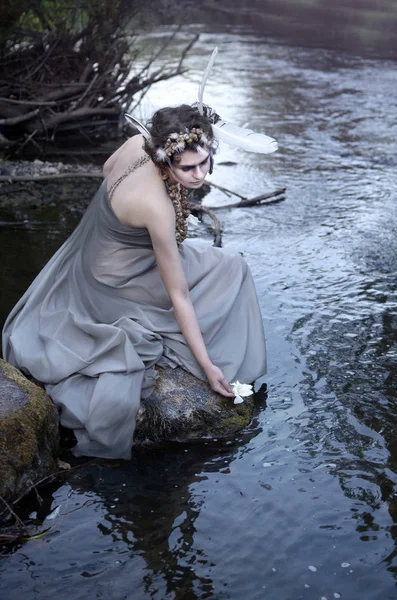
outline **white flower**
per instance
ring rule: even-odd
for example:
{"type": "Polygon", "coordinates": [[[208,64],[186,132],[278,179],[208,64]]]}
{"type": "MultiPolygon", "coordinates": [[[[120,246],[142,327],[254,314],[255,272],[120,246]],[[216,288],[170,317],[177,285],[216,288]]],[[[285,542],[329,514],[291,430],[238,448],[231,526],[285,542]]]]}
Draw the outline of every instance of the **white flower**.
{"type": "Polygon", "coordinates": [[[243,402],[245,397],[247,397],[253,394],[253,386],[248,384],[241,383],[237,380],[236,382],[231,383],[232,391],[235,395],[234,404],[239,404],[243,402]]]}
{"type": "Polygon", "coordinates": [[[54,520],[58,516],[60,511],[61,505],[60,505],[54,509],[46,518],[46,520],[54,520]]]}
{"type": "Polygon", "coordinates": [[[236,395],[234,400],[234,404],[239,404],[243,402],[244,402],[244,397],[243,399],[240,395],[236,395]]]}

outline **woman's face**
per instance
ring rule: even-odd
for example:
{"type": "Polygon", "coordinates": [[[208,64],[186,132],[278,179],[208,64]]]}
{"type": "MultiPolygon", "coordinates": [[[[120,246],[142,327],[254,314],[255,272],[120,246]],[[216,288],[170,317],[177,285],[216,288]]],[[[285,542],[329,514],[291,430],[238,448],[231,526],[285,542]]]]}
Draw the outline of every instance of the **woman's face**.
{"type": "Polygon", "coordinates": [[[210,150],[207,148],[202,148],[199,146],[197,150],[186,150],[181,153],[169,168],[170,179],[172,183],[179,183],[188,189],[192,189],[201,187],[208,172],[210,167],[210,150]]]}

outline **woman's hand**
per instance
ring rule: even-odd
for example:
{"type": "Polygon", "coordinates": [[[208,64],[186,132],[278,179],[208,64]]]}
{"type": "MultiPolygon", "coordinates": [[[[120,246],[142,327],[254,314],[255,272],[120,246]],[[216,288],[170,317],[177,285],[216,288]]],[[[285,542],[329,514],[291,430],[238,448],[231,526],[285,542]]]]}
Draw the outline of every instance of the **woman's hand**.
{"type": "Polygon", "coordinates": [[[226,380],[221,370],[212,363],[204,369],[206,375],[212,390],[226,397],[234,398],[235,394],[233,393],[229,384],[226,380]]]}

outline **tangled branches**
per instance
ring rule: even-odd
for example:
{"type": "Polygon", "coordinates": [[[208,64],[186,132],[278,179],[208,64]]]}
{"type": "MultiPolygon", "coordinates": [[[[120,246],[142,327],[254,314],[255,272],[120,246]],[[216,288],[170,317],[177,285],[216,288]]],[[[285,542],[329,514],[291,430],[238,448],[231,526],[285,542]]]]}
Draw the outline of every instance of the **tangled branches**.
{"type": "MultiPolygon", "coordinates": [[[[44,156],[52,147],[79,144],[84,140],[93,147],[111,130],[116,131],[120,127],[123,113],[137,97],[144,93],[153,83],[173,77],[183,72],[183,58],[196,40],[187,44],[178,64],[156,67],[158,58],[176,34],[177,29],[146,62],[140,56],[136,32],[143,6],[139,0],[46,0],[38,0],[29,3],[29,9],[14,17],[14,23],[9,28],[0,48],[0,150],[7,149],[8,154],[44,156]]],[[[150,1],[145,4],[145,11],[150,7],[150,1]]]]}

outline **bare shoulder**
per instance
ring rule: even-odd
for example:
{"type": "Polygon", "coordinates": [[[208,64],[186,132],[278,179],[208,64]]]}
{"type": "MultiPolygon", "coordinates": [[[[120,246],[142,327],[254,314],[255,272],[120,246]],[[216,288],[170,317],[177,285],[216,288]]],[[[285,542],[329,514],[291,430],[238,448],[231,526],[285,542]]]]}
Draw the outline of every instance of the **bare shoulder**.
{"type": "Polygon", "coordinates": [[[131,139],[124,145],[108,178],[107,185],[108,192],[116,184],[111,197],[112,208],[121,222],[132,227],[152,227],[157,221],[162,222],[166,221],[172,224],[175,219],[174,211],[158,169],[151,160],[145,160],[147,156],[142,148],[143,140],[142,136],[134,136],[140,140],[131,139]],[[119,178],[124,178],[119,182],[119,178]]]}

